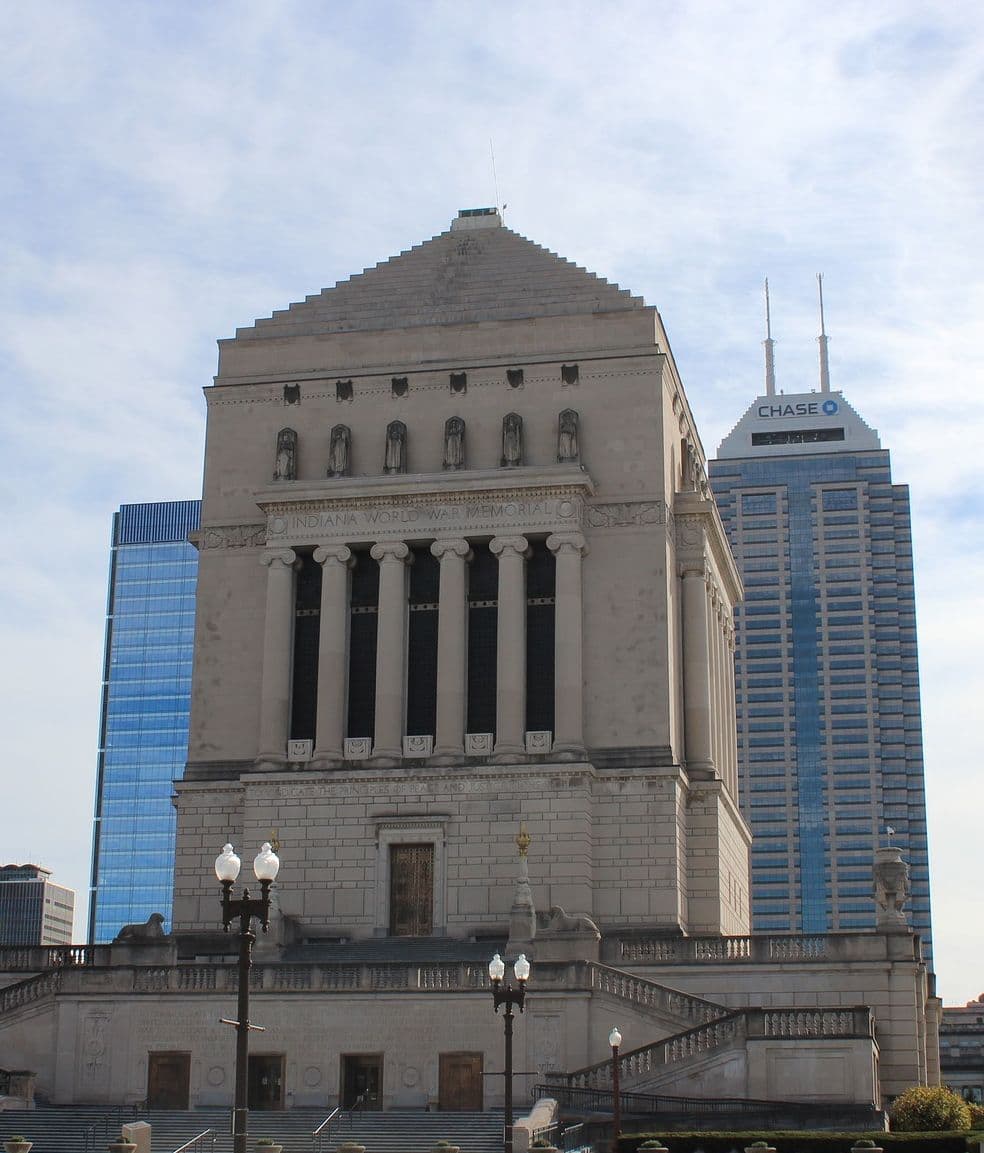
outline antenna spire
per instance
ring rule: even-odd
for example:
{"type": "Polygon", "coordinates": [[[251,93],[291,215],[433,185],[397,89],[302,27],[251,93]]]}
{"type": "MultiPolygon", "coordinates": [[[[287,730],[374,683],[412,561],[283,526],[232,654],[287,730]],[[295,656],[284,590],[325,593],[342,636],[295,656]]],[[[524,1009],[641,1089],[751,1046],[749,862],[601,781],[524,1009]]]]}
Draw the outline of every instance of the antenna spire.
{"type": "Polygon", "coordinates": [[[494,140],[490,136],[490,148],[491,166],[494,188],[495,204],[501,218],[503,215],[505,206],[500,204],[499,193],[497,181],[494,152],[494,140]]]}
{"type": "Polygon", "coordinates": [[[825,328],[822,287],[822,274],[818,273],[817,277],[819,297],[820,321],[821,332],[818,338],[820,363],[820,390],[824,393],[830,393],[830,384],[828,350],[828,339],[825,328]]]}
{"type": "Polygon", "coordinates": [[[764,343],[765,351],[766,395],[774,396],[776,389],[774,358],[774,342],[771,333],[771,318],[768,278],[765,278],[765,296],[767,337],[764,343]]]}

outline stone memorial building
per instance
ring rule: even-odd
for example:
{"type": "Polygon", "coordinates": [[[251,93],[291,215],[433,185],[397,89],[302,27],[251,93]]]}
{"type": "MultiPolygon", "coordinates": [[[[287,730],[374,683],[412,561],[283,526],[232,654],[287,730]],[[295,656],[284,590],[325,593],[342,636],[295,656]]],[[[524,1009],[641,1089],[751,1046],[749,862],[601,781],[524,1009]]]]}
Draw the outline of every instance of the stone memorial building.
{"type": "Polygon", "coordinates": [[[254,1106],[327,1106],[361,1097],[376,1107],[488,1108],[502,1103],[502,1024],[493,1014],[486,965],[493,952],[532,957],[526,1012],[516,1024],[518,1095],[550,1081],[552,1093],[609,1087],[608,1029],[621,1025],[624,1088],[661,1094],[789,1100],[865,1108],[913,1083],[938,1081],[937,1006],[917,938],[904,923],[905,867],[896,854],[879,863],[877,932],[750,937],[749,828],[738,807],[732,613],[742,587],[706,477],[703,448],[656,309],[506,229],[495,209],[462,211],[444,234],[221,340],[218,376],[206,392],[208,412],[189,755],[177,792],[172,936],[6,958],[0,1001],[0,1043],[53,1101],[150,1101],[181,1106],[231,1103],[234,1036],[219,1018],[235,1016],[235,939],[223,935],[213,861],[227,840],[247,859],[268,839],[281,857],[271,929],[255,948],[250,1069],[254,1106]]]}

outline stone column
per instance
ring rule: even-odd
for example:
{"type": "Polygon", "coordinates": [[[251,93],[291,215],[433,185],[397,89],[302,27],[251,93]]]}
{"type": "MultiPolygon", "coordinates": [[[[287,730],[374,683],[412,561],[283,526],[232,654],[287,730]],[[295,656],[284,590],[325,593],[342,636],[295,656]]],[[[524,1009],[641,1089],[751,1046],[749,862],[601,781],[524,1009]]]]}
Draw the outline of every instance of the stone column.
{"type": "Polygon", "coordinates": [[[735,644],[734,624],[729,622],[726,638],[725,658],[726,662],[726,678],[729,707],[728,717],[729,725],[729,743],[728,750],[732,790],[737,803],[739,795],[736,703],[736,688],[734,662],[735,644]]]}
{"type": "Polygon", "coordinates": [[[708,629],[709,678],[711,711],[710,720],[710,742],[711,758],[718,777],[723,776],[721,760],[722,741],[721,726],[722,721],[719,631],[719,605],[716,590],[709,590],[708,629]]]}
{"type": "Polygon", "coordinates": [[[279,764],[286,763],[286,747],[289,733],[294,621],[294,571],[297,565],[297,555],[291,548],[267,550],[260,555],[260,562],[268,569],[264,624],[258,760],[279,764]]]}
{"type": "Polygon", "coordinates": [[[404,724],[404,680],[406,665],[407,599],[406,570],[409,548],[404,542],[386,542],[373,545],[370,556],[379,563],[379,596],[377,629],[374,757],[390,759],[402,757],[402,740],[404,724]]]}
{"type": "Polygon", "coordinates": [[[468,542],[462,539],[434,540],[430,551],[440,562],[439,610],[437,648],[437,673],[435,755],[452,761],[463,757],[466,713],[467,667],[467,631],[466,566],[471,554],[468,542]]]}
{"type": "Polygon", "coordinates": [[[499,760],[521,760],[525,755],[526,683],[526,621],[525,560],[529,546],[525,536],[495,537],[490,543],[490,549],[498,558],[497,661],[497,698],[495,755],[499,760]]]}
{"type": "Polygon", "coordinates": [[[353,562],[352,551],[346,546],[322,546],[314,550],[314,559],[322,568],[322,582],[318,665],[317,736],[313,759],[317,762],[340,762],[343,756],[347,675],[348,595],[348,572],[353,562]]]}
{"type": "Polygon", "coordinates": [[[707,774],[712,769],[710,717],[710,699],[708,635],[708,599],[704,566],[702,562],[699,567],[686,567],[682,574],[684,705],[685,745],[688,771],[707,774]]]}
{"type": "Polygon", "coordinates": [[[588,548],[584,536],[578,532],[562,532],[549,536],[545,544],[556,556],[555,587],[555,707],[553,751],[568,760],[586,755],[583,740],[583,683],[582,660],[583,611],[582,602],[582,559],[588,548]]]}

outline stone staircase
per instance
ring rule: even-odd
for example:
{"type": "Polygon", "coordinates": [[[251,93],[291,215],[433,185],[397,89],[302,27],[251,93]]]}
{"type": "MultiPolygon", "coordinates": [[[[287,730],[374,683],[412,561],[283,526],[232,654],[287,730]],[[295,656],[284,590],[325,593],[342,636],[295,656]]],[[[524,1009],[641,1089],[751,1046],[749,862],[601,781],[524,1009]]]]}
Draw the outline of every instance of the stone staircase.
{"type": "MultiPolygon", "coordinates": [[[[297,1109],[286,1111],[254,1111],[250,1112],[248,1150],[253,1153],[257,1138],[271,1136],[284,1146],[284,1153],[332,1153],[348,1139],[365,1145],[368,1153],[429,1153],[438,1140],[445,1139],[460,1146],[462,1153],[499,1153],[502,1147],[502,1113],[400,1111],[362,1112],[341,1115],[318,1144],[312,1134],[327,1116],[324,1110],[297,1109]]],[[[195,1153],[231,1153],[230,1112],[226,1108],[189,1111],[151,1111],[135,1116],[133,1109],[108,1109],[104,1107],[67,1106],[0,1112],[0,1142],[17,1133],[34,1142],[32,1153],[104,1153],[107,1141],[118,1133],[121,1123],[134,1120],[148,1121],[152,1127],[152,1153],[169,1153],[208,1128],[214,1132],[196,1147],[195,1153]]]]}

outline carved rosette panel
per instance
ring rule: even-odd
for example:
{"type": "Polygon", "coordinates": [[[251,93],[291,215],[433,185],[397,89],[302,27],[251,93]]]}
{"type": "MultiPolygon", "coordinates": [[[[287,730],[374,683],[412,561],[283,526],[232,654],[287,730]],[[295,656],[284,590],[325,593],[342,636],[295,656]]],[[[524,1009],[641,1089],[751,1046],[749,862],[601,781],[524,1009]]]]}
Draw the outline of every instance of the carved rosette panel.
{"type": "Polygon", "coordinates": [[[263,547],[266,543],[267,529],[265,524],[251,524],[245,525],[210,526],[202,528],[199,535],[201,551],[235,549],[242,549],[263,547]]]}
{"type": "Polygon", "coordinates": [[[664,500],[593,504],[586,509],[585,520],[588,525],[595,528],[641,527],[656,525],[664,525],[668,523],[668,513],[664,500]]]}

